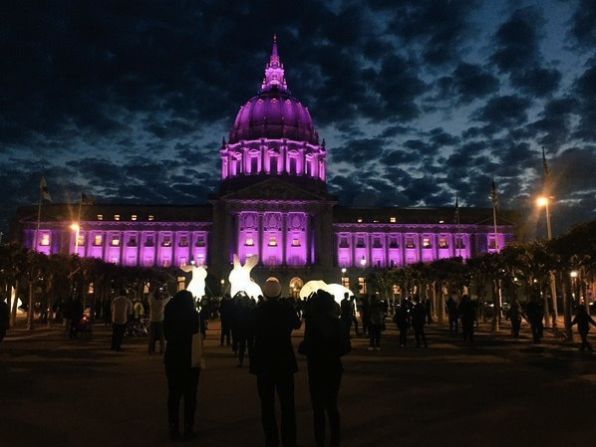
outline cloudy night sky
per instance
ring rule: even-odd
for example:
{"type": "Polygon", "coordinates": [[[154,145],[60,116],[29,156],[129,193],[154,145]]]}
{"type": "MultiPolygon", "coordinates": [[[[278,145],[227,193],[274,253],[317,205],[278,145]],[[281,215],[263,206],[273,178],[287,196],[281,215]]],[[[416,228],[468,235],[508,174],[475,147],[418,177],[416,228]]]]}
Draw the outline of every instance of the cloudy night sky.
{"type": "Polygon", "coordinates": [[[220,167],[218,150],[240,106],[258,91],[271,46],[272,34],[277,33],[289,88],[309,108],[321,137],[326,138],[330,189],[344,205],[453,206],[457,194],[462,205],[490,207],[490,184],[493,176],[501,193],[501,207],[524,209],[529,221],[541,218],[533,203],[542,186],[542,146],[554,175],[556,203],[553,210],[555,233],[596,216],[596,0],[428,1],[413,0],[322,1],[57,1],[15,1],[4,4],[0,38],[0,228],[5,229],[17,206],[37,202],[40,173],[45,173],[54,201],[76,200],[82,191],[102,202],[201,204],[218,188],[220,167]]]}

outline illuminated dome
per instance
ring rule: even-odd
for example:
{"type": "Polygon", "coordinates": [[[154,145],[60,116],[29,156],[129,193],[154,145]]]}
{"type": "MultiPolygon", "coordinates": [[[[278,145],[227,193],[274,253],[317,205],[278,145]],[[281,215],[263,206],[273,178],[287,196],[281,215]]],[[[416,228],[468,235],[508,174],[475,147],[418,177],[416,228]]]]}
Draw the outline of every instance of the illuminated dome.
{"type": "Polygon", "coordinates": [[[305,141],[314,144],[318,144],[318,135],[315,129],[308,109],[295,98],[290,95],[288,91],[275,87],[267,91],[263,91],[243,105],[237,115],[229,137],[229,142],[233,143],[243,140],[253,140],[261,138],[285,138],[300,141],[305,141]]]}
{"type": "Polygon", "coordinates": [[[278,53],[277,41],[274,36],[272,52],[265,69],[265,74],[259,93],[244,104],[240,109],[230,132],[228,141],[223,140],[220,152],[222,167],[222,187],[231,187],[231,182],[260,180],[265,176],[282,176],[287,179],[295,180],[315,188],[325,187],[326,173],[326,152],[324,143],[320,143],[308,109],[290,94],[286,83],[284,67],[278,53]]]}

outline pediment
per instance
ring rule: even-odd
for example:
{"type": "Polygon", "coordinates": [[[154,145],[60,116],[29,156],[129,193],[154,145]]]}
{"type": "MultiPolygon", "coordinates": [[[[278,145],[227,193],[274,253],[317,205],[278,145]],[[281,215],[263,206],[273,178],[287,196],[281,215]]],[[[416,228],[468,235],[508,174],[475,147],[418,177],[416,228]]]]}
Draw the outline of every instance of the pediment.
{"type": "Polygon", "coordinates": [[[221,199],[272,200],[305,200],[309,201],[316,200],[328,200],[329,198],[326,193],[317,193],[309,191],[297,185],[274,178],[270,178],[253,184],[249,186],[231,191],[220,196],[221,199]]]}

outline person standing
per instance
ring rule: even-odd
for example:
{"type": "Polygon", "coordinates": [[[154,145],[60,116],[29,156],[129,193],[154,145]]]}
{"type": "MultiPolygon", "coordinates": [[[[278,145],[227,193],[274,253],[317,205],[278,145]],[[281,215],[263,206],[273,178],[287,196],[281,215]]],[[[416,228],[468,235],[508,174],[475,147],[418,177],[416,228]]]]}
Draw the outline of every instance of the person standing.
{"type": "Polygon", "coordinates": [[[509,313],[509,318],[511,323],[512,337],[515,338],[519,338],[521,326],[522,318],[522,312],[521,307],[517,298],[513,298],[510,306],[509,313]]]}
{"type": "Polygon", "coordinates": [[[474,327],[476,316],[476,307],[468,295],[463,295],[461,301],[459,305],[459,314],[461,318],[462,324],[462,329],[464,342],[474,343],[474,327]]]}
{"type": "Polygon", "coordinates": [[[528,302],[526,312],[528,321],[531,327],[533,340],[533,343],[539,343],[543,335],[543,325],[544,313],[542,305],[541,305],[539,292],[535,293],[535,294],[533,299],[528,302]]]}
{"type": "Polygon", "coordinates": [[[412,309],[412,325],[414,332],[416,343],[416,347],[421,347],[421,341],[425,348],[428,348],[426,337],[424,330],[424,327],[427,320],[427,309],[425,304],[421,302],[417,294],[414,298],[414,305],[412,309]]]}
{"type": "Polygon", "coordinates": [[[83,315],[83,306],[81,301],[78,297],[74,297],[71,303],[70,316],[70,323],[69,338],[73,339],[78,337],[79,326],[81,322],[83,315]]]}
{"type": "Polygon", "coordinates": [[[167,343],[164,358],[165,371],[168,384],[168,418],[170,438],[175,441],[181,438],[180,431],[179,409],[181,400],[184,400],[184,430],[182,438],[186,440],[193,439],[196,435],[194,431],[194,425],[197,393],[200,369],[192,365],[192,354],[193,336],[200,332],[199,314],[195,308],[192,292],[183,290],[176,293],[172,299],[166,304],[164,311],[164,333],[167,343]]]}
{"type": "Polygon", "coordinates": [[[158,287],[149,295],[149,313],[150,319],[148,352],[150,355],[155,353],[155,347],[156,341],[159,341],[160,347],[159,353],[163,355],[164,349],[164,340],[165,340],[163,331],[164,309],[168,301],[162,291],[158,287]]]}
{"type": "Polygon", "coordinates": [[[446,308],[448,316],[449,322],[449,329],[451,335],[458,335],[458,319],[459,319],[457,302],[451,295],[446,302],[446,308]]]}
{"type": "Polygon", "coordinates": [[[246,352],[248,350],[249,360],[252,354],[254,342],[254,313],[256,306],[255,301],[245,295],[239,299],[237,311],[237,319],[236,326],[237,330],[238,356],[238,362],[237,367],[243,367],[246,352]]]}
{"type": "Polygon", "coordinates": [[[338,397],[343,369],[341,357],[349,351],[349,335],[343,325],[345,318],[338,319],[335,313],[335,302],[331,294],[319,290],[309,301],[308,310],[305,316],[305,335],[299,351],[307,356],[309,389],[313,411],[313,422],[316,446],[321,447],[325,446],[325,433],[326,415],[329,421],[330,435],[330,447],[340,446],[340,416],[338,406],[338,397]]]}
{"type": "Polygon", "coordinates": [[[405,347],[407,343],[407,335],[410,319],[408,309],[405,303],[397,306],[393,319],[396,325],[399,332],[399,339],[400,347],[405,347]]]}
{"type": "Polygon", "coordinates": [[[283,447],[296,447],[296,420],[294,396],[294,375],[297,371],[297,364],[291,340],[291,332],[300,327],[301,323],[294,309],[286,302],[279,299],[281,292],[281,285],[276,278],[270,277],[266,282],[263,289],[265,300],[255,311],[255,341],[253,355],[250,361],[250,373],[256,375],[258,392],[261,403],[261,418],[266,440],[265,447],[274,447],[279,445],[280,436],[278,431],[275,413],[275,394],[277,393],[281,409],[281,439],[283,447]]]}
{"type": "Polygon", "coordinates": [[[129,317],[132,313],[132,302],[126,295],[126,291],[122,289],[118,297],[114,298],[111,306],[112,322],[113,328],[111,350],[119,352],[123,349],[121,347],[129,317]]]}
{"type": "Polygon", "coordinates": [[[9,327],[9,318],[10,314],[9,310],[8,305],[4,297],[0,297],[0,343],[6,335],[7,331],[9,327]]]}
{"type": "Polygon", "coordinates": [[[341,322],[342,322],[346,332],[346,336],[349,340],[350,336],[351,326],[355,315],[355,311],[353,303],[348,293],[346,292],[340,304],[341,322]]]}
{"type": "Polygon", "coordinates": [[[220,346],[224,346],[224,342],[229,348],[230,344],[231,324],[232,301],[229,295],[225,295],[222,299],[220,305],[220,319],[221,327],[220,342],[220,346]]]}
{"type": "Polygon", "coordinates": [[[578,328],[578,333],[580,334],[581,340],[580,350],[583,351],[586,349],[592,353],[592,347],[588,340],[588,334],[590,329],[590,325],[596,326],[596,323],[591,317],[588,313],[584,305],[580,304],[580,305],[574,318],[572,321],[572,326],[577,324],[578,328]]]}
{"type": "Polygon", "coordinates": [[[380,350],[381,334],[384,329],[385,320],[384,305],[376,296],[372,296],[370,301],[369,320],[369,350],[380,350]]]}

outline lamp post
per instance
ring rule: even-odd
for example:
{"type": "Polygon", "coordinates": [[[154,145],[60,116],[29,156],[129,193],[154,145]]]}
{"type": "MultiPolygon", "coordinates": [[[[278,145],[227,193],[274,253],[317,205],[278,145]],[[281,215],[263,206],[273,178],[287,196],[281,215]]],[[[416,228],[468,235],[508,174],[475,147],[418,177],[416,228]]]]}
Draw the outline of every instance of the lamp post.
{"type": "Polygon", "coordinates": [[[75,231],[75,236],[74,253],[78,255],[79,239],[80,231],[80,227],[79,223],[75,222],[73,222],[70,226],[71,230],[75,231]]]}
{"type": "MultiPolygon", "coordinates": [[[[552,326],[555,330],[557,328],[557,324],[558,314],[556,289],[555,276],[553,271],[551,270],[549,274],[550,276],[550,284],[552,300],[552,326]]],[[[544,207],[545,209],[546,220],[547,230],[547,237],[549,241],[552,240],[552,232],[550,210],[549,206],[550,198],[545,196],[540,196],[536,202],[539,207],[544,207]]]]}

